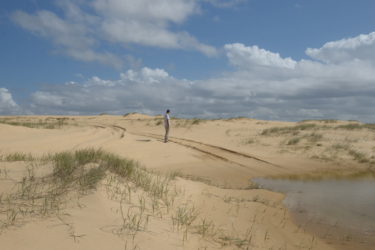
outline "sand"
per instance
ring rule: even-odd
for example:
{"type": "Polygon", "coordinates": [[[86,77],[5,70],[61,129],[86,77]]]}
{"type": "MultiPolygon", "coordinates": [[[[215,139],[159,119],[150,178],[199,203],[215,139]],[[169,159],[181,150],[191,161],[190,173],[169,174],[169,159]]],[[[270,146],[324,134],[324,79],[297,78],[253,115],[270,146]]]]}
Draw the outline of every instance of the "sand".
{"type": "Polygon", "coordinates": [[[50,163],[23,161],[7,161],[4,157],[13,153],[24,153],[36,157],[67,151],[91,148],[99,149],[136,161],[148,171],[162,176],[172,172],[176,176],[171,182],[170,187],[175,193],[172,205],[162,206],[156,211],[151,211],[152,201],[147,192],[139,188],[131,191],[132,197],[125,200],[114,195],[120,189],[126,187],[126,180],[113,177],[110,173],[95,188],[84,194],[73,193],[68,195],[61,210],[49,213],[23,216],[19,215],[12,223],[5,224],[11,215],[4,199],[0,200],[2,205],[0,236],[1,249],[202,249],[334,249],[336,246],[314,236],[312,232],[295,224],[292,216],[283,205],[283,194],[255,188],[250,179],[256,177],[293,177],[331,173],[350,174],[362,172],[374,163],[374,134],[365,128],[351,130],[337,127],[360,123],[336,121],[311,121],[301,123],[266,121],[243,118],[223,120],[173,119],[169,143],[163,143],[163,133],[162,118],[133,113],[125,116],[113,116],[107,115],[82,117],[78,116],[61,118],[56,116],[0,117],[0,154],[4,156],[0,164],[0,192],[3,197],[15,191],[14,187],[30,172],[30,165],[35,169],[35,175],[48,175],[52,172],[50,163]],[[175,217],[182,211],[189,211],[197,217],[190,225],[179,226],[175,217]],[[140,228],[131,231],[126,223],[140,214],[144,217],[139,219],[140,228]],[[291,127],[290,131],[265,133],[266,128],[291,127]],[[25,127],[26,122],[37,124],[34,128],[25,127]],[[310,128],[298,127],[304,124],[316,124],[310,128]],[[54,128],[45,128],[47,124],[55,124],[54,128]]]}

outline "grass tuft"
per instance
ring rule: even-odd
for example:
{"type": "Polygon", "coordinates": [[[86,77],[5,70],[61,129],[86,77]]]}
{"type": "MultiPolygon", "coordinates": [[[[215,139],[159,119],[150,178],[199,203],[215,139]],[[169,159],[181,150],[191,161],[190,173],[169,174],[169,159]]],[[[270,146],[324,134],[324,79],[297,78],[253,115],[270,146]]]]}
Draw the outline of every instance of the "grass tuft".
{"type": "Polygon", "coordinates": [[[77,168],[76,159],[75,159],[73,154],[69,152],[61,152],[63,153],[58,153],[53,156],[54,165],[53,172],[53,176],[58,179],[64,182],[70,181],[73,177],[73,174],[77,168]]]}
{"type": "Polygon", "coordinates": [[[356,161],[360,163],[369,163],[370,161],[364,153],[354,150],[349,150],[348,152],[354,159],[356,161]]]}
{"type": "Polygon", "coordinates": [[[78,165],[84,165],[91,162],[95,162],[96,163],[100,161],[100,159],[106,154],[100,149],[96,149],[91,148],[87,149],[83,149],[75,151],[74,156],[74,157],[76,160],[78,165]]]}
{"type": "Polygon", "coordinates": [[[59,117],[57,118],[49,117],[45,119],[38,119],[31,117],[26,118],[28,119],[22,118],[22,119],[15,117],[16,118],[11,117],[13,118],[4,118],[0,119],[0,123],[16,126],[21,126],[31,128],[38,128],[53,129],[60,128],[68,124],[68,122],[66,122],[70,119],[66,117],[59,117]]]}
{"type": "Polygon", "coordinates": [[[17,153],[11,153],[6,155],[0,156],[0,160],[5,161],[11,162],[18,161],[33,161],[34,159],[34,157],[30,154],[28,154],[16,152],[17,153]]]}
{"type": "Polygon", "coordinates": [[[185,204],[177,208],[174,215],[172,215],[172,217],[173,227],[177,229],[179,232],[179,230],[183,230],[184,231],[184,235],[183,240],[187,240],[187,234],[192,224],[197,218],[199,214],[198,210],[194,207],[194,206],[185,204]]]}
{"type": "Polygon", "coordinates": [[[287,142],[287,145],[294,145],[298,144],[301,138],[297,137],[295,137],[291,139],[287,142]]]}
{"type": "Polygon", "coordinates": [[[280,135],[284,134],[295,133],[300,131],[311,130],[318,129],[316,128],[322,127],[315,124],[307,123],[305,124],[300,124],[295,126],[285,127],[274,127],[267,129],[263,130],[261,134],[262,135],[270,136],[271,135],[280,135]]]}
{"type": "Polygon", "coordinates": [[[375,130],[375,124],[361,124],[355,123],[353,124],[349,124],[341,125],[334,128],[336,129],[353,130],[360,130],[362,129],[375,130]]]}
{"type": "Polygon", "coordinates": [[[92,168],[79,179],[79,182],[80,186],[83,190],[87,190],[94,189],[97,185],[105,176],[105,170],[102,168],[98,167],[96,168],[92,168]]]}
{"type": "MultiPolygon", "coordinates": [[[[63,152],[50,155],[37,159],[25,154],[14,154],[3,157],[6,160],[38,160],[37,163],[48,164],[52,164],[53,169],[51,175],[40,177],[36,177],[34,170],[34,163],[27,169],[28,173],[17,185],[15,192],[8,194],[1,194],[0,205],[0,230],[16,224],[24,219],[28,216],[46,216],[56,214],[61,210],[65,200],[72,197],[73,193],[79,196],[90,190],[95,189],[97,185],[106,175],[106,171],[110,171],[128,179],[132,179],[133,170],[138,165],[134,162],[97,149],[84,149],[73,152],[63,152]]],[[[6,172],[1,174],[7,176],[6,172]]]]}

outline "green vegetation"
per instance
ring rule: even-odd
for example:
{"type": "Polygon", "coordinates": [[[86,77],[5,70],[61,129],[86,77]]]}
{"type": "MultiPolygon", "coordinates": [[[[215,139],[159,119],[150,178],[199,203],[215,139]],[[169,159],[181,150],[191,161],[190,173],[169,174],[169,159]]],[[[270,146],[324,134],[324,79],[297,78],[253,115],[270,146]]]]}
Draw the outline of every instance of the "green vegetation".
{"type": "Polygon", "coordinates": [[[220,243],[223,246],[234,245],[238,247],[238,248],[242,248],[246,246],[248,247],[250,244],[248,239],[242,239],[234,237],[232,237],[227,235],[223,235],[219,237],[220,243]]]}
{"type": "Polygon", "coordinates": [[[309,134],[304,134],[300,136],[291,138],[292,139],[287,140],[286,145],[295,145],[301,142],[302,141],[309,144],[318,142],[318,141],[322,140],[323,136],[320,134],[318,134],[314,132],[309,134]]]}
{"type": "Polygon", "coordinates": [[[125,178],[131,178],[133,171],[138,165],[134,162],[100,150],[92,149],[85,149],[72,152],[64,152],[51,155],[38,159],[26,154],[16,153],[2,157],[3,160],[18,161],[16,160],[28,161],[32,161],[27,174],[17,185],[17,191],[9,194],[1,194],[0,205],[0,229],[9,227],[16,224],[29,216],[44,216],[58,214],[65,204],[65,200],[75,195],[80,196],[95,188],[100,181],[106,176],[106,172],[109,171],[125,178]],[[34,167],[38,164],[47,164],[52,166],[52,174],[41,177],[36,177],[34,167]]]}
{"type": "Polygon", "coordinates": [[[341,125],[334,128],[336,129],[353,130],[363,130],[361,129],[375,130],[375,124],[366,124],[352,123],[354,124],[349,124],[341,125]]]}
{"type": "Polygon", "coordinates": [[[173,121],[174,126],[176,127],[189,128],[195,125],[197,125],[201,124],[207,120],[200,119],[198,118],[188,119],[184,119],[174,118],[173,121]]]}
{"type": "Polygon", "coordinates": [[[161,119],[157,119],[155,123],[156,126],[159,126],[163,124],[163,120],[161,119]]]}
{"type": "Polygon", "coordinates": [[[66,152],[58,153],[50,157],[54,164],[53,175],[57,180],[64,182],[70,182],[76,180],[79,178],[84,178],[87,180],[93,180],[98,181],[98,176],[104,177],[104,171],[110,171],[122,177],[130,178],[137,164],[133,161],[122,158],[110,153],[105,152],[99,149],[83,149],[72,152],[66,152]],[[85,171],[85,165],[92,163],[95,167],[85,171]]]}
{"type": "Polygon", "coordinates": [[[28,154],[16,152],[15,153],[11,153],[6,155],[1,155],[0,158],[1,161],[13,162],[16,161],[30,161],[34,160],[34,157],[30,154],[28,154]]]}
{"type": "Polygon", "coordinates": [[[211,220],[201,219],[201,224],[197,224],[199,225],[195,226],[196,230],[196,233],[201,235],[203,239],[204,238],[209,237],[214,237],[216,233],[215,226],[214,222],[211,220]]]}
{"type": "MultiPolygon", "coordinates": [[[[173,117],[171,117],[171,121],[174,128],[175,127],[190,128],[191,126],[198,125],[205,121],[206,120],[196,118],[190,119],[184,119],[173,117]]],[[[153,119],[153,123],[156,127],[157,126],[163,125],[163,119],[161,118],[155,118],[157,119],[153,119]]],[[[149,122],[148,125],[152,125],[153,124],[149,122]]]]}
{"type": "Polygon", "coordinates": [[[69,118],[65,117],[57,117],[59,118],[48,117],[44,119],[38,119],[31,117],[13,117],[9,118],[2,118],[0,119],[0,123],[16,126],[20,126],[32,128],[38,128],[53,129],[60,128],[68,124],[68,122],[69,118]]]}
{"type": "Polygon", "coordinates": [[[79,177],[79,186],[84,190],[88,190],[96,188],[97,184],[105,177],[105,170],[102,168],[90,168],[85,174],[84,173],[80,179],[79,177]]]}
{"type": "MultiPolygon", "coordinates": [[[[170,213],[179,191],[171,186],[171,182],[177,174],[161,175],[150,172],[142,168],[135,162],[98,149],[83,149],[72,152],[67,151],[46,156],[41,158],[35,158],[25,154],[11,154],[2,159],[20,159],[30,161],[27,174],[18,185],[15,192],[0,195],[0,230],[25,222],[29,217],[59,216],[69,200],[77,198],[77,202],[80,197],[97,188],[98,183],[105,179],[107,183],[103,183],[110,199],[118,200],[120,206],[118,210],[122,220],[122,225],[113,232],[120,235],[125,234],[135,236],[136,232],[146,230],[150,215],[161,217],[165,214],[170,213]],[[51,174],[38,178],[34,171],[39,164],[46,164],[52,167],[51,174]],[[135,205],[134,197],[138,197],[139,205],[135,205]]],[[[192,210],[182,210],[181,206],[176,210],[177,222],[185,231],[184,237],[185,239],[193,221],[192,215],[199,216],[192,210]]],[[[1,169],[0,175],[8,179],[8,173],[7,169],[1,169]]]]}
{"type": "Polygon", "coordinates": [[[193,119],[192,120],[191,124],[193,125],[197,125],[201,123],[203,121],[200,119],[195,119],[197,118],[193,119]]]}
{"type": "Polygon", "coordinates": [[[257,140],[253,138],[249,138],[245,140],[242,142],[245,144],[253,144],[257,142],[257,140]]]}
{"type": "Polygon", "coordinates": [[[332,145],[331,147],[335,150],[347,150],[349,149],[349,145],[347,144],[337,144],[339,143],[332,145]]]}
{"type": "MultiPolygon", "coordinates": [[[[292,134],[297,135],[299,132],[304,131],[308,131],[313,130],[315,131],[321,129],[325,129],[346,130],[360,130],[367,129],[371,131],[375,131],[375,124],[367,124],[353,123],[335,126],[322,125],[318,125],[313,123],[301,123],[295,126],[279,127],[274,127],[266,129],[262,131],[261,135],[269,136],[276,135],[281,135],[292,134]]],[[[324,122],[327,123],[332,123],[330,122],[324,122]]]]}
{"type": "Polygon", "coordinates": [[[323,139],[323,135],[316,133],[312,133],[305,136],[305,139],[306,137],[308,141],[314,143],[315,143],[323,139]]]}
{"type": "Polygon", "coordinates": [[[352,149],[348,150],[349,155],[351,155],[352,156],[354,160],[360,163],[369,163],[371,162],[369,158],[363,153],[352,149]]]}
{"type": "Polygon", "coordinates": [[[187,240],[187,236],[188,232],[191,227],[193,222],[198,218],[199,213],[195,207],[191,205],[185,204],[177,208],[174,215],[172,215],[173,228],[175,229],[176,227],[177,231],[183,230],[183,241],[187,240]]]}
{"type": "Polygon", "coordinates": [[[337,123],[338,121],[339,120],[329,119],[323,119],[319,120],[303,120],[298,123],[313,122],[320,122],[328,124],[331,123],[337,123]]]}
{"type": "Polygon", "coordinates": [[[301,138],[297,137],[295,137],[291,139],[287,142],[287,145],[295,145],[299,143],[301,138]]]}
{"type": "Polygon", "coordinates": [[[350,144],[346,143],[336,143],[331,146],[325,151],[329,153],[330,154],[322,155],[317,155],[312,158],[315,158],[329,161],[335,159],[336,159],[338,152],[346,153],[348,157],[349,156],[355,161],[362,164],[368,164],[370,167],[375,165],[375,156],[370,156],[367,154],[351,147],[350,144]]]}
{"type": "Polygon", "coordinates": [[[273,135],[281,135],[285,134],[294,133],[298,134],[298,132],[308,130],[313,130],[324,127],[323,126],[319,126],[315,124],[309,123],[305,124],[300,124],[295,126],[283,127],[274,127],[267,129],[263,130],[261,134],[262,135],[268,136],[273,135]]]}

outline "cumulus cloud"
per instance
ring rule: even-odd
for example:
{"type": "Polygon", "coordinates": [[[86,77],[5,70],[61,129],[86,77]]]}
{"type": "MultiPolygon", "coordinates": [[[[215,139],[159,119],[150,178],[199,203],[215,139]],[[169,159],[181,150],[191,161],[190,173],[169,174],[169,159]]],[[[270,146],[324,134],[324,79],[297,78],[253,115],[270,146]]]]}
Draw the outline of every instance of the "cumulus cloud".
{"type": "Polygon", "coordinates": [[[129,70],[125,73],[121,75],[121,79],[126,82],[128,81],[132,82],[149,83],[160,83],[160,82],[169,78],[169,75],[165,70],[156,68],[157,69],[151,69],[147,67],[143,67],[140,71],[129,70]]]}
{"type": "Polygon", "coordinates": [[[172,31],[171,25],[184,23],[190,16],[198,13],[199,7],[199,2],[195,0],[106,0],[84,1],[62,0],[56,3],[62,10],[62,15],[45,9],[32,14],[21,11],[15,11],[12,15],[12,20],[21,27],[35,34],[52,41],[58,51],[75,59],[88,62],[98,62],[120,68],[124,62],[123,58],[107,51],[102,51],[101,46],[110,43],[126,46],[133,44],[171,49],[197,50],[206,55],[212,56],[217,54],[216,48],[202,43],[185,31],[172,31]]]}
{"type": "MultiPolygon", "coordinates": [[[[150,114],[159,114],[169,107],[177,116],[190,117],[204,117],[213,118],[222,117],[245,116],[261,119],[292,120],[315,119],[349,119],[375,123],[375,114],[373,110],[375,103],[375,65],[371,56],[363,57],[362,53],[371,55],[372,49],[368,42],[360,42],[345,60],[329,61],[322,62],[315,57],[298,61],[282,57],[277,53],[253,46],[237,43],[224,45],[224,50],[229,61],[235,69],[209,79],[201,80],[178,79],[170,74],[164,69],[143,67],[137,70],[131,69],[119,74],[118,79],[110,80],[95,76],[79,82],[69,82],[64,84],[47,86],[32,93],[30,106],[21,108],[14,101],[10,92],[5,88],[0,88],[0,114],[14,114],[26,109],[37,114],[94,114],[105,113],[122,114],[135,111],[150,114]]],[[[314,49],[326,55],[327,45],[314,49]]],[[[340,54],[339,41],[328,43],[335,44],[335,53],[340,54]]],[[[348,46],[341,46],[342,53],[348,53],[348,46]]],[[[351,41],[361,40],[360,36],[351,41]]],[[[371,37],[372,32],[367,37],[371,37]]]]}
{"type": "MultiPolygon", "coordinates": [[[[32,94],[33,112],[41,113],[97,114],[103,112],[118,114],[136,111],[151,114],[157,114],[170,107],[174,113],[180,116],[191,117],[222,117],[247,116],[262,119],[291,120],[314,119],[351,119],[369,122],[375,122],[375,114],[373,110],[375,103],[375,67],[371,60],[358,56],[353,56],[341,63],[324,63],[314,60],[306,60],[296,61],[290,58],[283,58],[277,53],[265,50],[258,47],[236,43],[224,45],[224,49],[230,63],[234,66],[235,70],[207,80],[195,80],[177,79],[163,69],[157,68],[152,69],[147,67],[137,70],[129,70],[121,74],[118,80],[107,80],[97,77],[93,77],[84,82],[78,83],[69,83],[40,90],[32,94]]],[[[371,49],[364,43],[362,47],[357,45],[357,50],[371,49]]],[[[318,50],[325,50],[324,46],[318,50]]],[[[345,46],[342,50],[347,51],[345,46]]]]}
{"type": "Polygon", "coordinates": [[[12,115],[20,113],[20,108],[18,104],[14,101],[12,95],[7,88],[0,88],[0,114],[5,115],[12,115]]]}
{"type": "Polygon", "coordinates": [[[275,53],[262,49],[258,48],[258,46],[254,46],[248,47],[242,44],[238,43],[228,44],[224,46],[228,57],[231,63],[236,66],[243,68],[247,68],[249,69],[254,66],[280,67],[281,68],[295,68],[296,62],[290,58],[281,58],[279,54],[275,53]]]}
{"type": "Polygon", "coordinates": [[[148,113],[153,113],[174,105],[179,102],[183,105],[186,93],[189,97],[190,82],[185,80],[179,80],[172,77],[162,69],[151,69],[145,67],[138,71],[130,70],[122,74],[118,80],[112,81],[101,79],[98,77],[94,77],[83,83],[69,83],[44,90],[38,91],[32,94],[32,101],[34,109],[42,113],[66,113],[95,114],[103,112],[107,112],[119,114],[136,111],[148,113]]]}
{"type": "Polygon", "coordinates": [[[363,34],[356,37],[326,43],[322,47],[317,49],[309,48],[306,50],[306,54],[315,59],[320,60],[326,63],[332,63],[336,64],[343,63],[354,60],[361,60],[370,62],[375,63],[375,32],[367,34],[363,34]]]}
{"type": "Polygon", "coordinates": [[[313,65],[309,62],[300,62],[288,77],[264,77],[267,72],[257,73],[241,70],[213,79],[202,81],[193,81],[177,79],[169,75],[165,70],[145,68],[136,71],[130,70],[122,74],[118,80],[106,80],[94,77],[82,83],[68,84],[51,89],[41,90],[33,94],[32,99],[35,113],[86,114],[96,114],[104,112],[119,114],[136,111],[151,114],[157,114],[170,107],[177,116],[194,117],[222,117],[247,116],[262,119],[290,120],[313,119],[355,119],[370,122],[375,121],[373,110],[375,91],[373,80],[354,76],[347,79],[347,75],[340,77],[335,77],[338,72],[345,72],[345,68],[337,69],[325,68],[322,75],[306,74],[313,65]],[[355,79],[356,85],[351,84],[355,79]]]}

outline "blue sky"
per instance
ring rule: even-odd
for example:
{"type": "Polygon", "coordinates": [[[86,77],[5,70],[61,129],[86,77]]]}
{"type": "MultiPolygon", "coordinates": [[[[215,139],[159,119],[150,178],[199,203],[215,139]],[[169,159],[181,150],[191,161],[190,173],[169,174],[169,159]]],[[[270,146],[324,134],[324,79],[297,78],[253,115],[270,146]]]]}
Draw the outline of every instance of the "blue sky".
{"type": "Polygon", "coordinates": [[[177,116],[190,117],[213,117],[246,116],[262,119],[293,120],[312,119],[352,119],[375,123],[375,115],[370,107],[374,106],[375,82],[375,34],[374,1],[334,0],[125,0],[63,0],[57,1],[19,0],[0,3],[0,115],[27,114],[96,114],[103,113],[122,114],[135,111],[151,114],[161,113],[166,108],[171,108],[177,116]]]}

